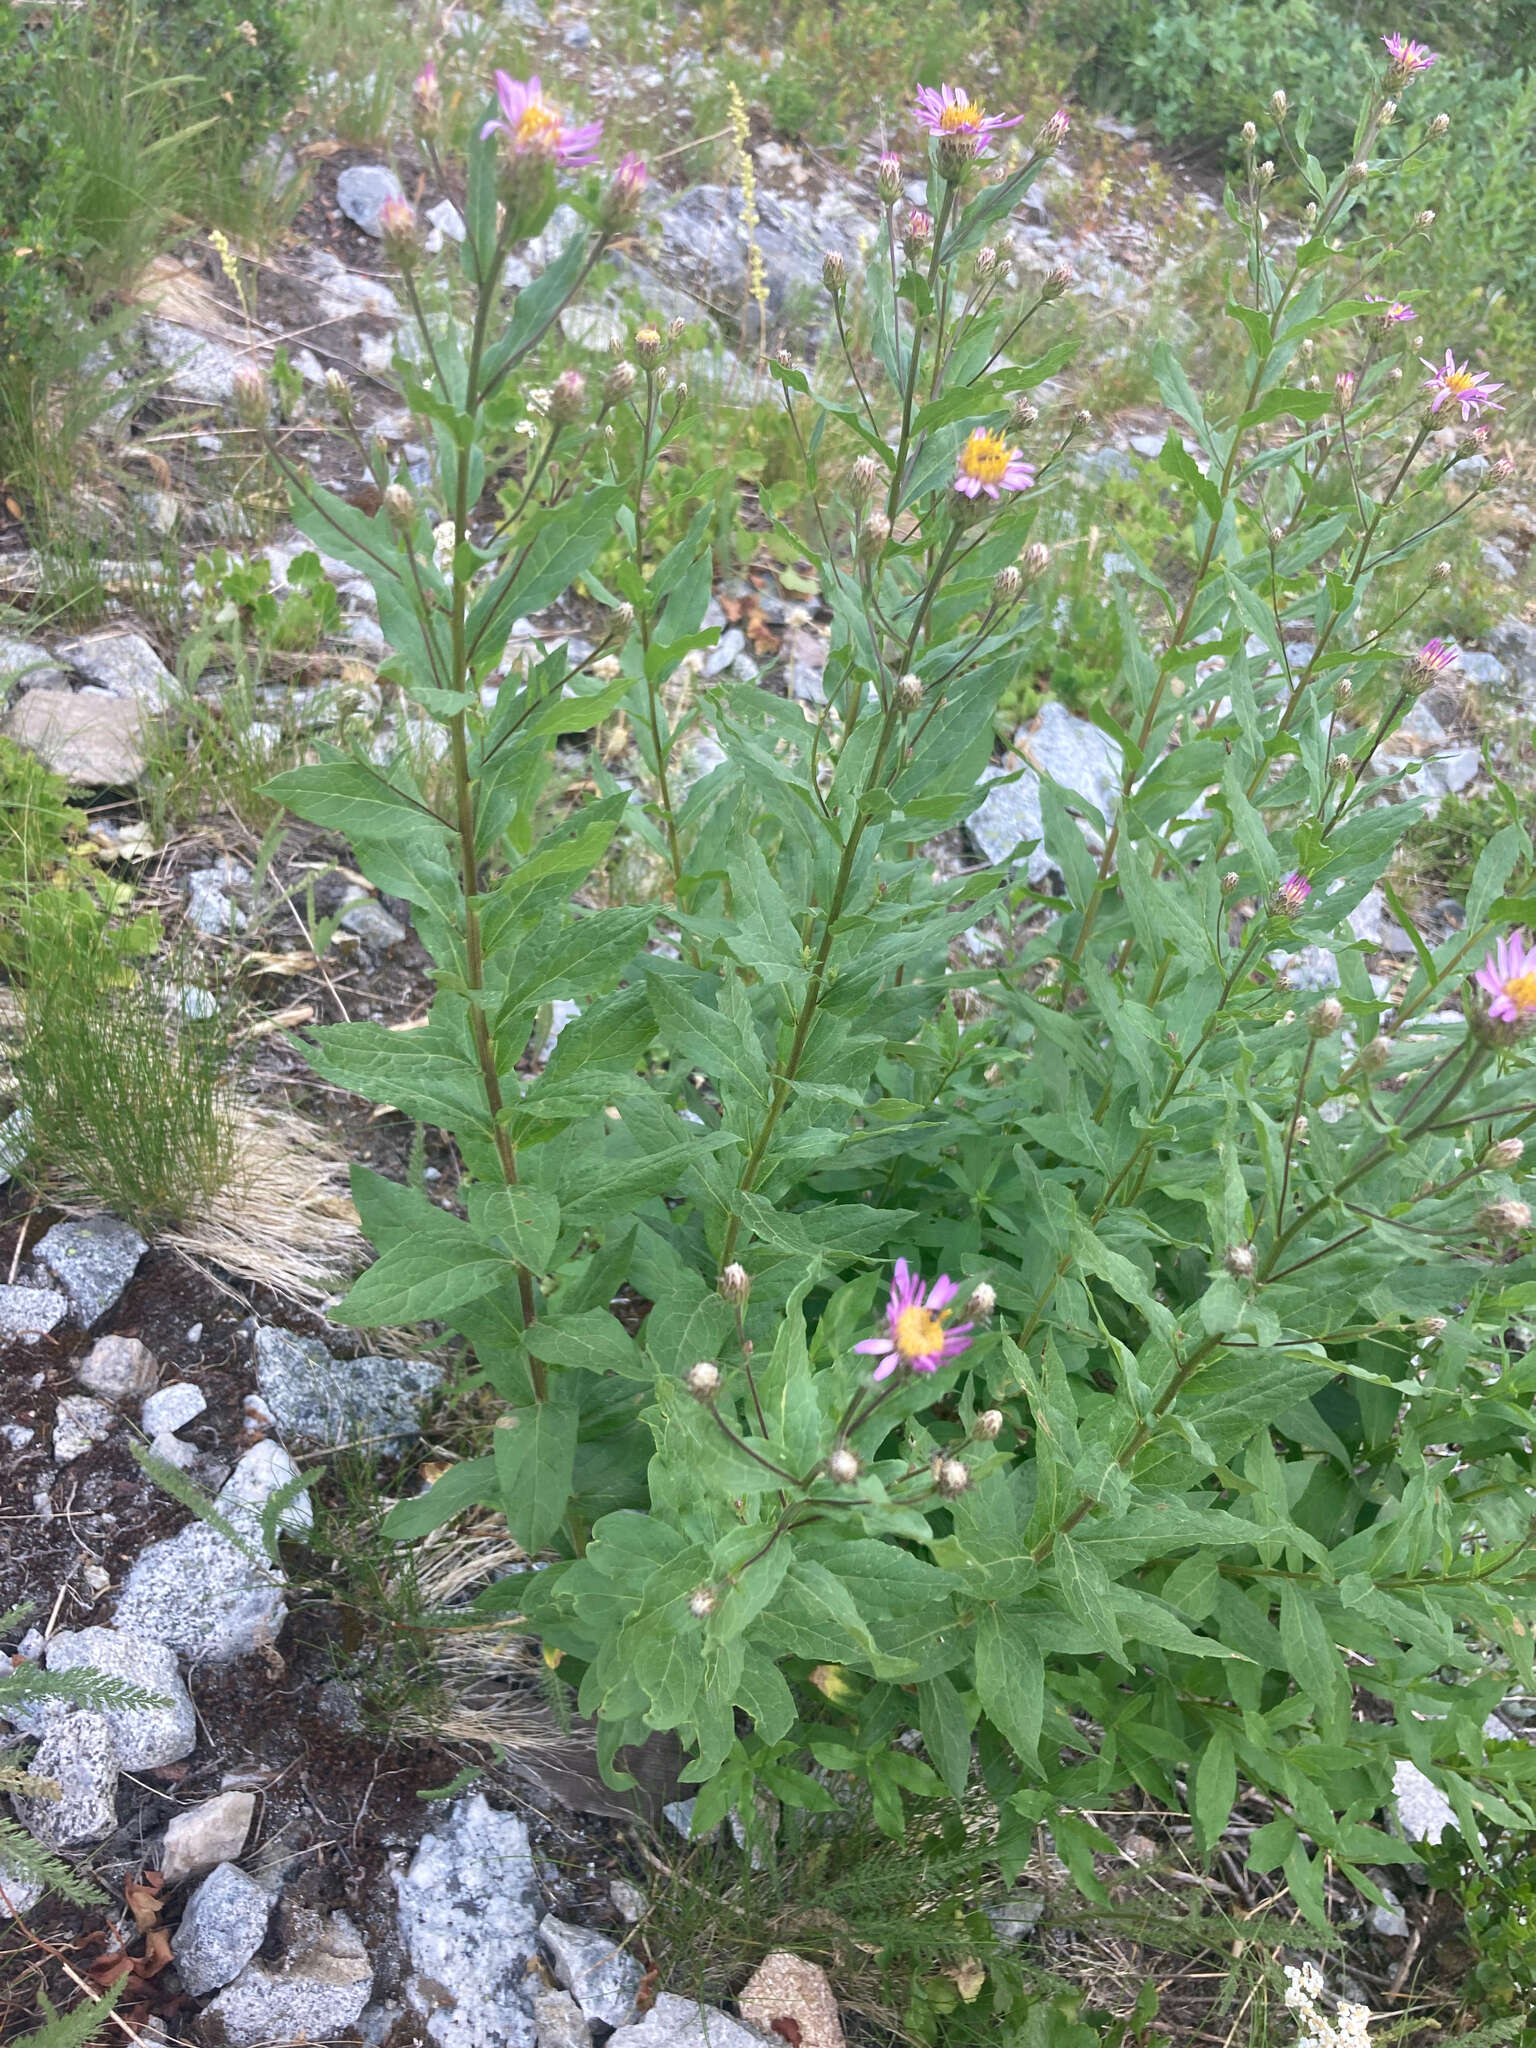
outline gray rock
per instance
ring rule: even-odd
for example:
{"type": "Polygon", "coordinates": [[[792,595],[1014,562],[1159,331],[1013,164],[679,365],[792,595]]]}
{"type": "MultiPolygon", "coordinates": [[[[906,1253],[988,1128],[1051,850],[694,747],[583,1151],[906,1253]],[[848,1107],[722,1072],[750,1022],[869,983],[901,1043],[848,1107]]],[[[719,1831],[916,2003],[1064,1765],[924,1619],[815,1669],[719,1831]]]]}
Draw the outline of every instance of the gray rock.
{"type": "Polygon", "coordinates": [[[16,1816],[42,1844],[54,1849],[103,1839],[116,1828],[115,1796],[120,1762],[112,1729],[103,1713],[79,1708],[50,1717],[28,1769],[32,1775],[58,1784],[58,1799],[14,1797],[16,1816]]]}
{"type": "Polygon", "coordinates": [[[131,1569],[114,1616],[119,1628],[155,1637],[190,1659],[218,1663],[231,1661],[274,1643],[285,1618],[281,1573],[274,1567],[264,1567],[207,1524],[193,1522],[173,1537],[147,1546],[131,1569]]]}
{"type": "Polygon", "coordinates": [[[1510,671],[1496,655],[1479,650],[1462,649],[1454,673],[1466,681],[1483,688],[1506,689],[1511,681],[1510,671]]]}
{"type": "Polygon", "coordinates": [[[230,1790],[174,1815],[167,1826],[159,1863],[168,1885],[214,1870],[216,1866],[233,1863],[244,1849],[254,1815],[256,1797],[251,1791],[230,1790]]]}
{"type": "Polygon", "coordinates": [[[140,323],[140,334],[149,353],[165,372],[165,387],[171,396],[196,404],[224,405],[231,402],[237,373],[254,365],[251,351],[153,314],[140,323]]]}
{"type": "Polygon", "coordinates": [[[116,1305],[149,1246],[130,1225],[108,1215],[81,1221],[65,1222],[51,1227],[37,1247],[37,1259],[54,1274],[70,1300],[79,1323],[88,1328],[116,1305]]]}
{"type": "Polygon", "coordinates": [[[86,1453],[110,1435],[118,1420],[117,1412],[112,1406],[90,1395],[71,1395],[62,1396],[58,1402],[52,1439],[54,1459],[61,1464],[70,1462],[86,1453]]]}
{"type": "Polygon", "coordinates": [[[192,1473],[200,1465],[202,1455],[196,1447],[169,1430],[162,1430],[150,1437],[149,1454],[181,1471],[192,1473]]]}
{"type": "Polygon", "coordinates": [[[49,649],[42,644],[0,633],[0,703],[12,692],[38,688],[62,690],[69,688],[69,676],[54,661],[49,649]]]}
{"type": "Polygon", "coordinates": [[[149,1393],[155,1385],[157,1365],[152,1353],[138,1339],[113,1335],[98,1339],[77,1366],[76,1377],[89,1391],[105,1400],[121,1403],[149,1393]]]}
{"type": "Polygon", "coordinates": [[[146,1432],[152,1436],[177,1431],[206,1411],[206,1397],[197,1386],[185,1381],[170,1383],[145,1399],[142,1410],[142,1424],[146,1432]]]}
{"type": "Polygon", "coordinates": [[[49,1672],[84,1671],[102,1673],[157,1697],[159,1704],[134,1707],[97,1708],[112,1730],[121,1767],[130,1770],[153,1769],[182,1760],[196,1747],[197,1723],[192,1701],[181,1679],[174,1652],[161,1642],[102,1627],[56,1634],[48,1640],[44,1661],[49,1672]]]}
{"type": "Polygon", "coordinates": [[[110,630],[60,644],[57,655],[88,682],[114,697],[138,699],[148,710],[163,711],[177,700],[177,680],[146,639],[137,633],[110,630]]]}
{"type": "MultiPolygon", "coordinates": [[[[755,237],[763,259],[770,322],[781,324],[797,304],[808,314],[820,311],[822,254],[835,249],[851,262],[857,255],[859,233],[870,225],[840,193],[816,205],[758,188],[759,221],[755,237]]],[[[699,185],[664,204],[657,218],[659,235],[658,268],[685,280],[716,310],[733,320],[740,317],[748,279],[747,236],[741,224],[739,195],[722,185],[699,185]]]]}
{"type": "Polygon", "coordinates": [[[762,2048],[773,2039],[709,2006],[662,1992],[641,2020],[617,2030],[609,2038],[608,2048],[762,2048]]]}
{"type": "Polygon", "coordinates": [[[501,13],[503,20],[512,25],[538,31],[546,26],[545,16],[534,0],[501,0],[501,13]]]}
{"type": "Polygon", "coordinates": [[[1027,878],[1036,889],[1058,869],[1044,849],[1038,775],[1028,767],[1014,781],[1002,781],[998,770],[989,779],[987,793],[978,809],[966,819],[968,832],[985,858],[994,865],[1001,864],[1021,841],[1037,841],[1027,860],[1027,878]]]}
{"type": "Polygon", "coordinates": [[[270,1326],[258,1330],[255,1340],[257,1388],[286,1436],[332,1446],[363,1440],[393,1444],[418,1433],[421,1403],[441,1384],[442,1370],[430,1361],[375,1357],[338,1362],[319,1340],[303,1338],[270,1326]]]}
{"type": "Polygon", "coordinates": [[[617,1878],[609,1881],[609,1899],[614,1908],[628,1924],[636,1924],[643,1919],[649,1910],[649,1901],[644,1891],[624,1879],[617,1878]]]}
{"type": "Polygon", "coordinates": [[[1121,767],[1121,749],[1087,719],[1075,716],[1056,700],[1047,701],[1032,724],[1015,733],[1014,745],[1036,768],[1067,792],[1078,794],[1094,805],[1107,818],[1111,817],[1118,802],[1121,767]]]}
{"type": "Polygon", "coordinates": [[[438,1831],[425,1836],[408,1870],[396,1878],[400,1933],[413,1970],[405,1991],[410,2008],[425,2019],[427,2035],[442,2048],[535,2048],[529,1964],[535,1949],[541,1898],[526,1827],[518,1815],[494,1811],[480,1794],[459,1801],[438,1831]]]}
{"type": "MultiPolygon", "coordinates": [[[[1489,651],[1506,666],[1519,690],[1525,695],[1536,689],[1536,626],[1512,616],[1502,620],[1485,635],[1489,651]]],[[[0,642],[0,672],[4,671],[4,644],[0,642]]]]}
{"type": "Polygon", "coordinates": [[[1446,1828],[1459,1826],[1455,1811],[1445,1794],[1418,1766],[1404,1758],[1395,1762],[1393,1786],[1394,1809],[1403,1834],[1409,1842],[1428,1840],[1432,1845],[1438,1845],[1446,1828]]]}
{"type": "Polygon", "coordinates": [[[590,47],[592,36],[590,24],[584,20],[578,19],[569,23],[563,32],[562,41],[566,47],[575,50],[581,50],[590,47]]]}
{"type": "Polygon", "coordinates": [[[558,1983],[569,1990],[588,2018],[615,2027],[623,2026],[634,2014],[635,2000],[643,1973],[635,1957],[604,1935],[561,1920],[550,1913],[541,1921],[538,1934],[551,1956],[558,1983]]]}
{"type": "Polygon", "coordinates": [[[704,673],[712,677],[728,669],[745,648],[745,636],[741,629],[733,626],[726,629],[715,646],[705,654],[704,673]]]}
{"type": "Polygon", "coordinates": [[[393,171],[381,165],[353,165],[340,172],[336,184],[336,199],[340,210],[367,234],[378,239],[381,235],[380,213],[389,200],[404,198],[401,182],[393,171]]]}
{"type": "Polygon", "coordinates": [[[802,701],[818,705],[825,702],[824,672],[830,650],[829,639],[824,635],[802,625],[790,628],[784,651],[784,671],[788,693],[802,701]]]}
{"type": "Polygon", "coordinates": [[[12,1451],[18,1452],[24,1449],[35,1440],[36,1432],[31,1426],[9,1423],[0,1426],[0,1437],[12,1451]]]}
{"type": "Polygon", "coordinates": [[[251,870],[229,856],[225,856],[215,866],[188,874],[186,882],[188,900],[187,921],[199,932],[210,936],[246,929],[248,922],[247,914],[232,901],[228,891],[248,885],[252,879],[251,870]]]}
{"type": "Polygon", "coordinates": [[[1383,1895],[1388,1904],[1372,1905],[1367,1913],[1367,1922],[1372,1931],[1387,1938],[1396,1939],[1406,1939],[1411,1931],[1409,1924],[1394,1893],[1388,1887],[1382,1886],[1383,1895]]]}
{"type": "Polygon", "coordinates": [[[1294,991],[1313,992],[1337,987],[1341,983],[1336,955],[1326,946],[1310,945],[1291,953],[1279,948],[1268,955],[1269,964],[1284,975],[1287,986],[1294,991]]]}
{"type": "Polygon", "coordinates": [[[576,2001],[565,1991],[545,1991],[534,1995],[533,2012],[537,2048],[591,2048],[592,2036],[588,2023],[576,2001]]]}
{"type": "Polygon", "coordinates": [[[1486,568],[1499,580],[1513,583],[1519,576],[1519,567],[1510,551],[1493,539],[1485,539],[1480,546],[1480,556],[1486,568]]]}
{"type": "Polygon", "coordinates": [[[50,1289],[10,1285],[0,1286],[0,1341],[33,1340],[54,1330],[70,1312],[68,1296],[50,1289]]]}
{"type": "Polygon", "coordinates": [[[460,243],[464,241],[466,233],[466,225],[460,212],[451,200],[444,199],[427,211],[425,218],[445,239],[460,243]]]}
{"type": "Polygon", "coordinates": [[[361,1935],[346,1915],[336,1912],[310,1946],[285,1956],[278,1966],[252,1961],[205,2008],[205,2020],[218,2022],[229,2048],[254,2048],[257,2043],[325,2040],[357,2022],[372,1994],[373,1972],[361,1935]]]}
{"type": "Polygon", "coordinates": [[[1381,946],[1386,943],[1387,912],[1384,893],[1378,885],[1372,887],[1358,905],[1349,913],[1347,922],[1355,939],[1367,945],[1381,946]]]}
{"type": "Polygon", "coordinates": [[[9,1917],[26,1914],[43,1897],[44,1887],[40,1882],[30,1877],[14,1865],[0,1862],[0,1923],[9,1917]]]}
{"type": "Polygon", "coordinates": [[[173,1955],[185,1992],[199,1997],[230,1983],[250,1961],[264,1941],[273,1895],[230,1861],[219,1864],[190,1896],[172,1944],[173,1955]]]}
{"type": "Polygon", "coordinates": [[[1002,1903],[985,1909],[987,1917],[998,1939],[1007,1944],[1017,1944],[1032,1932],[1044,1914],[1047,1901],[1042,1892],[1014,1890],[1002,1903]]]}
{"type": "MultiPolygon", "coordinates": [[[[261,1545],[264,1513],[271,1498],[300,1478],[299,1468],[281,1444],[265,1438],[252,1446],[240,1459],[214,1499],[217,1507],[256,1547],[261,1545]]],[[[313,1526],[313,1508],[306,1492],[297,1492],[278,1513],[277,1527],[292,1533],[302,1533],[313,1526]]]]}
{"type": "Polygon", "coordinates": [[[11,709],[6,722],[7,735],[75,786],[93,788],[129,788],[135,785],[145,768],[145,708],[135,699],[114,699],[103,694],[38,688],[25,693],[11,709]]]}
{"type": "Polygon", "coordinates": [[[388,954],[404,944],[409,935],[408,930],[373,898],[363,897],[348,905],[341,914],[340,923],[342,928],[376,951],[388,954]]]}

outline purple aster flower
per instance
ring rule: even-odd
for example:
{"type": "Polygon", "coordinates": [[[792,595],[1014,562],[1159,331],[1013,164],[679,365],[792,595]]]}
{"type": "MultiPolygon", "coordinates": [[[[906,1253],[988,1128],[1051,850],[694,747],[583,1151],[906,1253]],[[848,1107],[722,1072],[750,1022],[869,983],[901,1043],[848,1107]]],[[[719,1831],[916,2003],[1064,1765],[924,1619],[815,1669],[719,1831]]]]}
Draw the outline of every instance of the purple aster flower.
{"type": "Polygon", "coordinates": [[[1492,382],[1468,363],[1457,365],[1451,349],[1447,348],[1443,366],[1437,366],[1427,358],[1420,360],[1432,373],[1424,388],[1432,393],[1430,411],[1433,416],[1447,402],[1460,405],[1463,422],[1476,419],[1483,410],[1504,410],[1491,394],[1504,387],[1501,383],[1492,382]]]}
{"type": "Polygon", "coordinates": [[[1282,879],[1273,892],[1272,906],[1277,914],[1292,917],[1300,914],[1311,894],[1311,885],[1308,879],[1298,871],[1293,871],[1282,879]]]}
{"type": "Polygon", "coordinates": [[[1003,490],[1015,492],[1031,489],[1035,481],[1035,467],[1023,461],[1017,450],[1010,449],[1001,435],[990,429],[976,428],[959,452],[955,489],[973,499],[983,493],[995,501],[1003,490]]]}
{"type": "Polygon", "coordinates": [[[1363,296],[1374,306],[1380,309],[1373,317],[1386,326],[1411,322],[1418,318],[1415,310],[1411,305],[1399,300],[1388,300],[1379,295],[1367,293],[1363,296]]]}
{"type": "Polygon", "coordinates": [[[648,167],[644,159],[634,152],[628,152],[621,160],[610,182],[602,202],[601,223],[609,231],[620,229],[632,223],[639,213],[649,181],[648,167]]]}
{"type": "Polygon", "coordinates": [[[1489,997],[1488,1016],[1497,1023],[1526,1024],[1536,1021],[1536,948],[1522,929],[1501,938],[1474,977],[1477,984],[1489,997]]]}
{"type": "Polygon", "coordinates": [[[985,154],[989,137],[996,131],[1017,125],[1023,116],[986,115],[981,104],[962,89],[945,84],[938,89],[919,86],[913,111],[915,120],[935,139],[954,143],[970,142],[969,155],[974,158],[985,154]]]}
{"type": "Polygon", "coordinates": [[[1459,652],[1456,647],[1436,637],[1429,640],[1414,655],[1410,664],[1410,679],[1417,688],[1426,688],[1459,662],[1459,652]]]}
{"type": "Polygon", "coordinates": [[[568,128],[560,111],[544,98],[537,74],[525,82],[515,80],[499,69],[493,76],[502,118],[488,120],[481,129],[482,139],[497,131],[506,137],[509,153],[514,156],[534,155],[551,159],[564,168],[593,162],[602,127],[601,121],[568,128]]]}
{"type": "Polygon", "coordinates": [[[872,1376],[876,1382],[887,1378],[901,1365],[914,1372],[933,1374],[947,1361],[969,1347],[971,1322],[946,1328],[960,1287],[946,1275],[941,1275],[926,1291],[920,1276],[912,1272],[904,1259],[897,1259],[886,1314],[886,1334],[859,1342],[853,1349],[879,1359],[872,1376]]]}
{"type": "Polygon", "coordinates": [[[1381,40],[1391,59],[1394,71],[1404,79],[1431,68],[1437,60],[1437,54],[1425,45],[1394,31],[1382,36],[1381,40]]]}

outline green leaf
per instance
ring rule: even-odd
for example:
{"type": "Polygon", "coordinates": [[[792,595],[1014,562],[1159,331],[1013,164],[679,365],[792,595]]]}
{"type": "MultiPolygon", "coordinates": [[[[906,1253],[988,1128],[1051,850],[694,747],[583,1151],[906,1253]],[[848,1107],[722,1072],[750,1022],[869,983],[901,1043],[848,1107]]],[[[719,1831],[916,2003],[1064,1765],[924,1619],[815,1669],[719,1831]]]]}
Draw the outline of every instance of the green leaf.
{"type": "Polygon", "coordinates": [[[1056,1535],[1051,1562],[1068,1611],[1088,1629],[1108,1655],[1129,1669],[1107,1572],[1092,1552],[1063,1532],[1056,1535]]]}
{"type": "Polygon", "coordinates": [[[1303,424],[1309,424],[1326,416],[1334,402],[1333,393],[1296,387],[1278,386],[1265,393],[1255,406],[1242,414],[1237,423],[1239,431],[1290,415],[1303,424]]]}
{"type": "Polygon", "coordinates": [[[549,1399],[499,1415],[492,1434],[495,1468],[501,1506],[511,1534],[530,1558],[544,1548],[561,1524],[572,1487],[580,1409],[573,1403],[549,1399]]]}
{"type": "Polygon", "coordinates": [[[1237,1777],[1233,1740],[1228,1730],[1219,1728],[1208,1736],[1196,1760],[1191,1779],[1191,1811],[1201,1849],[1208,1854],[1223,1833],[1237,1794],[1237,1777]]]}
{"type": "Polygon", "coordinates": [[[975,1670],[977,1696],[985,1713],[1025,1764],[1038,1767],[1038,1748],[1044,1713],[1044,1661],[1041,1649],[1021,1617],[991,1602],[980,1610],[976,1625],[975,1670]]]}
{"type": "Polygon", "coordinates": [[[413,1498],[398,1502],[386,1515],[381,1526],[383,1534],[392,1541],[409,1542],[428,1534],[471,1507],[494,1505],[498,1499],[496,1459],[488,1456],[458,1462],[439,1477],[428,1490],[413,1498]]]}
{"type": "Polygon", "coordinates": [[[963,1795],[970,1773],[972,1750],[970,1724],[958,1692],[947,1676],[941,1675],[921,1683],[918,1688],[919,1726],[930,1758],[952,1796],[958,1800],[963,1795]]]}
{"type": "Polygon", "coordinates": [[[741,1674],[736,1691],[737,1702],[751,1718],[759,1739],[772,1745],[786,1738],[795,1724],[796,1712],[793,1694],[775,1663],[761,1651],[749,1645],[746,1650],[741,1674]]]}
{"type": "Polygon", "coordinates": [[[360,1276],[342,1302],[331,1311],[334,1321],[369,1328],[443,1318],[462,1303],[470,1302],[513,1277],[513,1266],[505,1254],[483,1243],[464,1222],[436,1210],[411,1240],[394,1245],[360,1276]]]}
{"type": "Polygon", "coordinates": [[[572,1314],[541,1317],[525,1332],[525,1342],[531,1354],[547,1363],[597,1373],[612,1372],[626,1378],[649,1381],[652,1375],[634,1342],[618,1319],[607,1308],[594,1308],[572,1314]]]}
{"type": "Polygon", "coordinates": [[[508,1256],[536,1274],[547,1270],[560,1232],[560,1209],[555,1197],[544,1190],[523,1185],[498,1187],[476,1182],[468,1190],[467,1205],[472,1229],[486,1242],[503,1250],[508,1256]]]}
{"type": "Polygon", "coordinates": [[[413,791],[388,778],[384,772],[360,761],[339,756],[283,772],[267,782],[263,793],[304,818],[354,841],[404,836],[429,839],[434,845],[447,845],[448,829],[413,791]]]}

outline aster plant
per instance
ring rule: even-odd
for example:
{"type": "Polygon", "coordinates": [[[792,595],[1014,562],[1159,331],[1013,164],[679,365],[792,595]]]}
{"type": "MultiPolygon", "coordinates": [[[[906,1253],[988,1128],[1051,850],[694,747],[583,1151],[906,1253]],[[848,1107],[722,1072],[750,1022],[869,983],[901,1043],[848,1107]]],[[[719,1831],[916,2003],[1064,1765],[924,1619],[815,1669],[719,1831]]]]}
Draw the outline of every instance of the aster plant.
{"type": "Polygon", "coordinates": [[[486,1610],[520,1614],[570,1681],[616,1786],[627,1746],[675,1733],[704,1832],[760,1790],[811,1807],[832,1797],[810,1764],[861,1777],[893,1833],[908,1799],[987,1790],[998,1860],[1018,1870],[1044,1827],[1087,1892],[1104,1839],[1088,1815],[1128,1796],[1189,1810],[1203,1851],[1254,1787],[1265,1817],[1243,1835],[1251,1868],[1321,1920],[1325,1863],[1379,1897],[1371,1871],[1414,1856],[1383,1818],[1400,1761],[1434,1775],[1473,1837],[1476,1810],[1533,1820],[1518,1772],[1483,1754],[1481,1723],[1510,1673],[1531,1685],[1528,1364],[1508,1335],[1536,1289],[1520,1175],[1531,1091],[1530,840],[1515,810],[1480,858],[1459,927],[1375,982],[1351,926],[1421,800],[1385,742],[1455,653],[1411,617],[1444,578],[1428,569],[1410,604],[1372,611],[1379,572],[1425,552],[1498,476],[1457,481],[1471,448],[1440,436],[1450,404],[1492,411],[1488,380],[1422,390],[1382,273],[1411,288],[1411,254],[1372,241],[1361,214],[1388,109],[1430,57],[1399,37],[1365,101],[1348,164],[1326,176],[1281,91],[1270,104],[1308,195],[1302,236],[1277,236],[1257,131],[1227,208],[1237,241],[1228,306],[1239,401],[1210,413],[1171,351],[1155,364],[1172,427],[1147,481],[1179,506],[1179,546],[1114,586],[1121,673],[1098,717],[1119,777],[1100,805],[1042,775],[1026,783],[1039,823],[1000,866],[956,872],[930,846],[973,812],[992,772],[996,705],[1036,661],[1053,570],[1041,528],[1089,416],[1044,398],[1072,350],[1048,325],[1071,276],[1033,273],[1007,239],[1009,218],[1070,125],[1056,115],[1034,136],[954,83],[918,92],[901,152],[881,159],[868,261],[828,253],[820,360],[771,360],[802,474],[757,499],[784,549],[809,563],[832,623],[817,702],[707,671],[712,499],[678,435],[689,402],[681,323],[642,322],[602,374],[534,387],[543,339],[647,198],[643,164],[595,165],[602,138],[528,83],[499,79],[468,145],[464,247],[435,270],[403,218],[390,239],[421,333],[396,375],[436,442],[430,489],[384,471],[373,517],[293,474],[303,530],[374,580],[392,684],[441,735],[442,776],[333,749],[274,785],[293,809],[351,840],[357,865],[412,910],[439,985],[424,1029],[341,1023],[304,1041],[324,1078],[450,1133],[461,1171],[448,1205],[359,1168],[353,1195],[379,1255],[335,1313],[350,1325],[435,1324],[498,1416],[481,1444],[389,1516],[400,1542],[490,1505],[543,1568],[490,1589],[486,1610]],[[593,748],[583,782],[551,801],[555,743],[623,719],[635,753],[623,783],[593,748]],[[564,194],[590,224],[520,290],[508,267],[564,194]],[[601,620],[585,653],[519,626],[579,581],[601,620]],[[496,433],[512,411],[530,427],[515,462],[496,433]],[[552,1005],[576,1006],[550,1050],[552,1005]]]}

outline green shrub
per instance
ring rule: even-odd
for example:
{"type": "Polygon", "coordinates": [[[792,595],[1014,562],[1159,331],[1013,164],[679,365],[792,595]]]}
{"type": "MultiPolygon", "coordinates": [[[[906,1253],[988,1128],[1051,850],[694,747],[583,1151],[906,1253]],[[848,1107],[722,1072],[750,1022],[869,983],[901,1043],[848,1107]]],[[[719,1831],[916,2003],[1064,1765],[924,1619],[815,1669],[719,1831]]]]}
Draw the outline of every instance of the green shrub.
{"type": "MultiPolygon", "coordinates": [[[[1310,170],[1318,233],[1294,247],[1237,191],[1227,340],[1238,361],[1207,410],[1171,349],[1152,362],[1171,430],[1151,481],[1171,499],[1158,553],[1117,578],[1118,667],[1094,710],[1121,763],[1100,807],[1043,778],[1039,833],[1062,893],[934,862],[930,843],[974,810],[998,710],[1041,626],[1036,514],[1084,422],[1042,422],[1028,396],[1064,367],[1070,343],[1026,356],[1045,296],[1016,283],[988,240],[1043,164],[983,172],[952,142],[929,152],[929,240],[891,203],[864,277],[871,339],[849,398],[776,359],[803,474],[763,497],[810,564],[835,620],[819,711],[697,669],[712,584],[709,503],[662,549],[649,520],[684,405],[662,335],[643,329],[598,396],[563,378],[530,442],[521,498],[490,540],[475,538],[490,425],[601,250],[583,229],[502,316],[503,266],[557,198],[549,163],[499,157],[496,130],[469,146],[465,245],[430,281],[458,318],[400,372],[406,399],[439,427],[433,491],[392,486],[372,517],[294,473],[294,518],[316,544],[370,576],[394,654],[383,672],[437,729],[441,779],[334,746],[272,786],[298,814],[351,840],[368,879],[410,904],[439,985],[423,1030],[347,1022],[310,1038],[323,1078],[453,1134],[463,1168],[458,1209],[358,1168],[353,1196],[379,1256],[334,1313],[351,1326],[435,1322],[465,1342],[467,1380],[499,1404],[495,1427],[384,1526],[403,1542],[490,1505],[542,1570],[512,1574],[479,1602],[538,1633],[598,1728],[601,1764],[663,1729],[684,1745],[700,1837],[764,1792],[791,1809],[826,1810],[829,1772],[897,1840],[912,1802],[986,1794],[997,1862],[1016,1873],[1047,1830],[1081,1890],[1102,1903],[1100,1813],[1130,1789],[1191,1813],[1196,1851],[1213,1852],[1246,1785],[1268,1802],[1246,1854],[1325,1929],[1325,1870],[1373,1895],[1373,1870],[1418,1859],[1381,1819],[1401,1759],[1432,1774],[1455,1809],[1536,1821],[1519,1761],[1483,1753],[1482,1718],[1515,1675],[1528,1686],[1529,1413],[1536,1363],[1510,1333],[1536,1287],[1523,1168],[1536,972],[1500,964],[1496,1018],[1471,970],[1530,910],[1531,839],[1512,819],[1478,857],[1462,932],[1422,950],[1389,1002],[1345,922],[1385,869],[1415,809],[1380,804],[1373,760],[1436,666],[1370,619],[1373,580],[1441,539],[1454,463],[1395,394],[1406,348],[1353,292],[1359,181],[1310,170]],[[580,579],[608,613],[585,660],[562,641],[503,674],[512,628],[580,579]],[[554,800],[555,744],[623,708],[639,755],[622,785],[597,759],[554,800]],[[1314,945],[1334,949],[1340,988],[1314,1002],[1281,966],[1314,945]],[[1005,972],[956,969],[965,933],[991,919],[1007,938],[1005,972]],[[684,750],[706,720],[720,758],[690,781],[684,750]],[[554,1002],[579,1006],[540,1065],[554,1002]]],[[[1379,65],[1357,151],[1374,158],[1389,82],[1379,65]]],[[[586,194],[600,223],[624,217],[620,192],[586,194]]]]}

